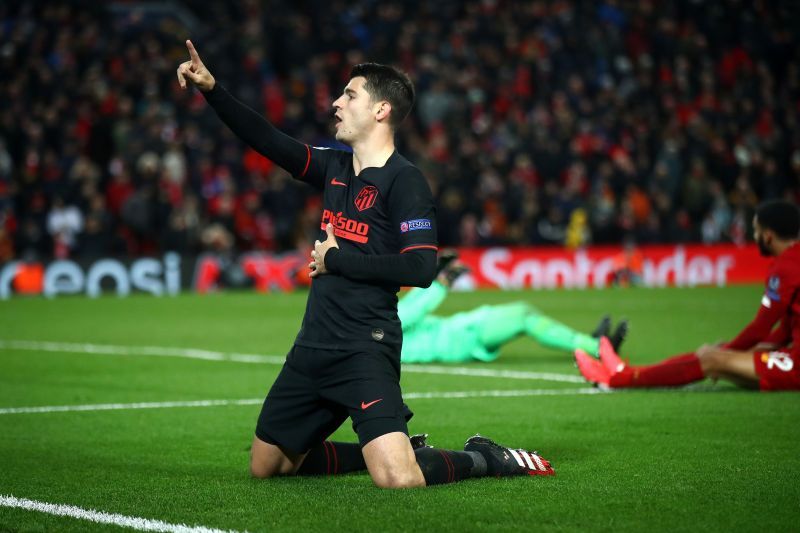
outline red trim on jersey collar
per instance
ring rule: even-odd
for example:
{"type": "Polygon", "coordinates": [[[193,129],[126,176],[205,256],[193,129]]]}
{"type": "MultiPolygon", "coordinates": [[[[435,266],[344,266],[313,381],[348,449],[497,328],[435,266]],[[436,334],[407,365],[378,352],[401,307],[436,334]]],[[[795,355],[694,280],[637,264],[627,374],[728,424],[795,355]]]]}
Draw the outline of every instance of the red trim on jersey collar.
{"type": "Polygon", "coordinates": [[[402,249],[399,253],[405,253],[405,252],[417,249],[431,249],[435,251],[438,251],[438,247],[433,245],[413,245],[402,249]]]}
{"type": "Polygon", "coordinates": [[[307,150],[307,159],[304,170],[300,176],[301,178],[305,176],[309,167],[311,158],[311,154],[309,145],[305,145],[305,146],[307,150]]]}

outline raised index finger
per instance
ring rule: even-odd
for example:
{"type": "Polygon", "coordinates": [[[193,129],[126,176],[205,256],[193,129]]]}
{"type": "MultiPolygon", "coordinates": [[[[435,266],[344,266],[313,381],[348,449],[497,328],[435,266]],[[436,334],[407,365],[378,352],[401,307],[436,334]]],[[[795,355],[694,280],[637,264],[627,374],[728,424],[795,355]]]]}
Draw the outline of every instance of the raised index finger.
{"type": "Polygon", "coordinates": [[[187,39],[186,44],[188,50],[190,54],[191,61],[195,64],[203,64],[191,41],[187,39]]]}

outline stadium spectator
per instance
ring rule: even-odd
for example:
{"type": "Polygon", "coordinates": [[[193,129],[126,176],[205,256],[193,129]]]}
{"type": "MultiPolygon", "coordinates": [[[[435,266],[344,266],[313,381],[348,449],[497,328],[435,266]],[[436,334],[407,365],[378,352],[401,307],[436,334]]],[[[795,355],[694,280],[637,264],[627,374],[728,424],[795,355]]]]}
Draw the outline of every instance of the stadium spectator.
{"type": "MultiPolygon", "coordinates": [[[[286,131],[322,146],[336,145],[329,129],[328,105],[353,63],[367,58],[396,64],[412,74],[419,89],[419,104],[398,143],[424,170],[447,224],[441,224],[441,244],[564,244],[573,212],[581,207],[588,213],[587,243],[617,243],[627,236],[641,242],[741,242],[749,236],[753,209],[763,199],[800,199],[800,148],[797,102],[800,97],[800,36],[791,25],[798,12],[787,2],[736,2],[731,6],[692,0],[587,3],[574,1],[496,2],[443,0],[434,4],[418,1],[321,3],[314,9],[279,0],[220,3],[184,1],[194,20],[149,12],[137,3],[97,4],[66,0],[50,2],[5,2],[0,5],[0,79],[0,202],[12,205],[14,256],[21,257],[47,226],[44,217],[59,196],[87,217],[91,197],[97,192],[107,197],[112,242],[125,242],[123,253],[159,252],[172,243],[161,238],[185,195],[199,198],[197,229],[220,222],[234,232],[236,250],[294,248],[296,232],[314,229],[315,193],[286,179],[281,170],[240,145],[213,117],[199,94],[178,92],[169,66],[182,54],[180,35],[199,34],[220,77],[243,91],[238,96],[286,131]],[[253,223],[235,219],[247,210],[270,237],[253,238],[253,223]],[[292,27],[292,40],[281,29],[292,27]]],[[[200,239],[188,239],[183,253],[202,251],[200,239]]],[[[40,246],[45,257],[54,254],[48,246],[40,246]]],[[[79,257],[90,246],[70,251],[79,257]]]]}
{"type": "Polygon", "coordinates": [[[59,259],[63,259],[69,257],[70,253],[76,246],[78,233],[83,230],[84,218],[80,209],[74,205],[65,205],[64,201],[59,195],[53,199],[53,204],[47,216],[47,229],[54,243],[54,248],[53,255],[59,259]]]}

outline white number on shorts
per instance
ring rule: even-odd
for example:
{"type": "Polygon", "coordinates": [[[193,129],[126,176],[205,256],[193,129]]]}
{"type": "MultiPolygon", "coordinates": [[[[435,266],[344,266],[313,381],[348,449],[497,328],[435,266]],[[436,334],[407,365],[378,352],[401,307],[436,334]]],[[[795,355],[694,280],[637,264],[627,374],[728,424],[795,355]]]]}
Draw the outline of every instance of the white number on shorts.
{"type": "Polygon", "coordinates": [[[775,367],[780,370],[786,372],[790,372],[793,368],[793,360],[787,355],[783,353],[779,352],[770,352],[768,355],[768,360],[766,364],[768,369],[772,369],[775,367]]]}

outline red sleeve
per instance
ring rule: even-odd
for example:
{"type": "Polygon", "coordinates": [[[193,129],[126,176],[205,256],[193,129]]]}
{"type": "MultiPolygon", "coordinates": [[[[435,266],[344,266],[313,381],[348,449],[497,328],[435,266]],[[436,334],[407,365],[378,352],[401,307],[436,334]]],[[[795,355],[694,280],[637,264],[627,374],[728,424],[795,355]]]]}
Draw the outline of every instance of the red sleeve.
{"type": "Polygon", "coordinates": [[[747,350],[759,343],[778,335],[772,331],[775,324],[785,315],[791,299],[791,285],[787,276],[783,275],[777,267],[768,278],[765,291],[761,301],[761,306],[755,318],[731,341],[726,344],[726,348],[734,350],[747,350]]]}
{"type": "Polygon", "coordinates": [[[760,342],[781,347],[788,345],[792,337],[790,328],[786,319],[784,319],[779,326],[772,331],[767,338],[760,342]]]}

